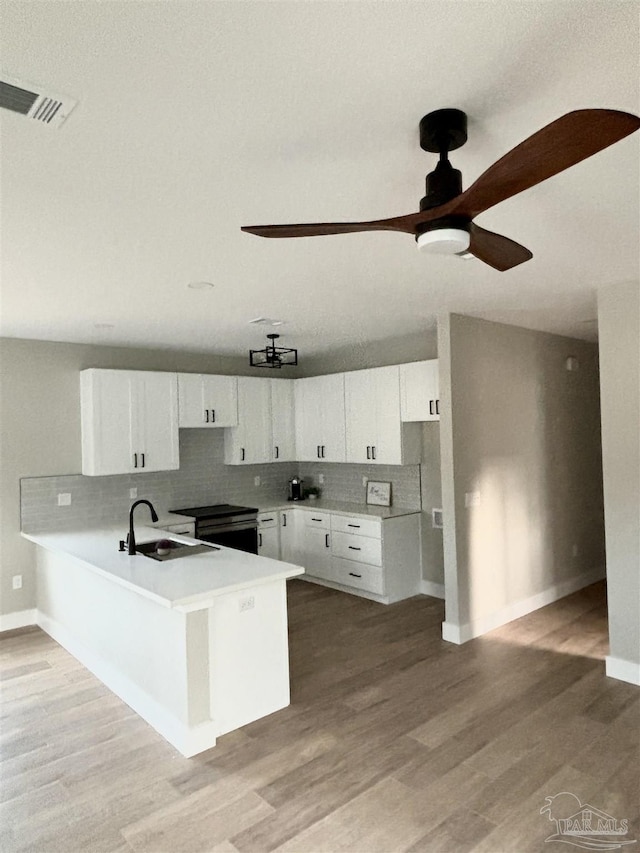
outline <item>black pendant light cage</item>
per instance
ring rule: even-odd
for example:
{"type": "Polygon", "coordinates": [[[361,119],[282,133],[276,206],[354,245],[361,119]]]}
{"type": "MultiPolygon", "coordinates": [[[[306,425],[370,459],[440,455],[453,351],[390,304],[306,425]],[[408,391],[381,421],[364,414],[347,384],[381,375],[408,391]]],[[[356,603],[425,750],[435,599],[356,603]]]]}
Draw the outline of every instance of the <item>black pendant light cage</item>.
{"type": "Polygon", "coordinates": [[[261,350],[250,350],[250,365],[254,367],[273,368],[281,368],[284,366],[294,366],[298,364],[298,353],[296,349],[290,348],[279,347],[275,345],[275,341],[279,338],[279,334],[268,334],[267,337],[271,343],[261,350]]]}

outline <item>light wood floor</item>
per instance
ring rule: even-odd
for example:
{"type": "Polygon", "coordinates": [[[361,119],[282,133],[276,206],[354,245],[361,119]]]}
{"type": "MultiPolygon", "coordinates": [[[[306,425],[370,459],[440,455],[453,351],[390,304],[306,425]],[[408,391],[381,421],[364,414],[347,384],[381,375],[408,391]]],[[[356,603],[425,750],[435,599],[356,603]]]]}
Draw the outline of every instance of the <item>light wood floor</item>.
{"type": "Polygon", "coordinates": [[[625,839],[640,839],[638,780],[639,768],[640,688],[605,678],[606,614],[602,584],[592,587],[459,648],[441,641],[442,602],[424,596],[387,607],[297,580],[289,586],[292,705],[287,709],[221,738],[214,750],[186,760],[39,629],[9,633],[0,642],[0,673],[3,679],[0,849],[66,852],[77,851],[215,851],[222,853],[262,851],[387,853],[391,851],[475,851],[489,853],[568,849],[544,841],[556,828],[540,810],[547,797],[565,791],[631,825],[625,839]]]}

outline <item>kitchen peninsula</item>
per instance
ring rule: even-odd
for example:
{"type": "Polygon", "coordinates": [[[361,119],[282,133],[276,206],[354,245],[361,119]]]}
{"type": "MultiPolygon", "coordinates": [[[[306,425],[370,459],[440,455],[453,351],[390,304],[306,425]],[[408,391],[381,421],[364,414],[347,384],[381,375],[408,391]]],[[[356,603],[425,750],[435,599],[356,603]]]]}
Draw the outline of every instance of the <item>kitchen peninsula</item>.
{"type": "MultiPolygon", "coordinates": [[[[286,596],[286,579],[304,573],[299,566],[223,547],[160,562],[140,554],[131,556],[117,549],[122,530],[114,527],[69,532],[21,534],[37,546],[38,596],[38,624],[183,754],[189,757],[214,746],[217,737],[289,705],[289,676],[286,596]]],[[[141,525],[135,530],[138,544],[164,537],[192,545],[200,544],[197,540],[141,525]]]]}

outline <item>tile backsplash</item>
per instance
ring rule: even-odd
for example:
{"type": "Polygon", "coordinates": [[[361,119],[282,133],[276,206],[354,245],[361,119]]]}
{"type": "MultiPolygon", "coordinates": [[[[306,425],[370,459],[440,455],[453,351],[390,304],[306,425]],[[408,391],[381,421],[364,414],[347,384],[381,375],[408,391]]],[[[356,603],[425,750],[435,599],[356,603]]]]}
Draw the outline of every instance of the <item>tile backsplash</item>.
{"type": "Polygon", "coordinates": [[[416,508],[421,506],[421,476],[425,465],[393,466],[304,462],[287,462],[245,466],[224,465],[224,430],[184,429],[180,431],[180,470],[174,471],[93,477],[71,475],[21,479],[21,507],[22,529],[26,532],[72,529],[89,524],[126,524],[131,501],[130,489],[137,488],[137,497],[150,499],[160,514],[178,507],[205,505],[225,502],[251,506],[254,501],[284,500],[287,495],[288,480],[295,475],[304,478],[306,486],[315,485],[321,489],[323,498],[358,503],[365,503],[364,478],[392,482],[392,504],[416,508]],[[67,506],[58,506],[58,494],[71,494],[71,503],[67,506]],[[260,476],[260,486],[253,485],[255,476],[260,476]],[[318,482],[320,473],[325,483],[318,482]]]}

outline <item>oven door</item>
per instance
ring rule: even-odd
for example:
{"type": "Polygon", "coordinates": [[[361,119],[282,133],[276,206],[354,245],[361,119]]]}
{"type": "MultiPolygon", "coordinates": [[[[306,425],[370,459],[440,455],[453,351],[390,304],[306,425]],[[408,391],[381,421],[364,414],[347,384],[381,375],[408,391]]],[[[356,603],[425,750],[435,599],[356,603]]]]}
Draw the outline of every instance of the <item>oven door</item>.
{"type": "Polygon", "coordinates": [[[236,522],[220,523],[202,521],[198,523],[196,531],[196,539],[254,554],[258,553],[257,521],[244,520],[236,522]]]}

